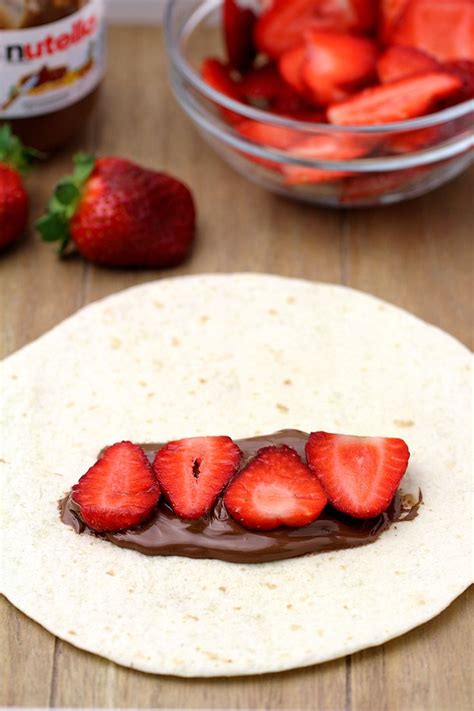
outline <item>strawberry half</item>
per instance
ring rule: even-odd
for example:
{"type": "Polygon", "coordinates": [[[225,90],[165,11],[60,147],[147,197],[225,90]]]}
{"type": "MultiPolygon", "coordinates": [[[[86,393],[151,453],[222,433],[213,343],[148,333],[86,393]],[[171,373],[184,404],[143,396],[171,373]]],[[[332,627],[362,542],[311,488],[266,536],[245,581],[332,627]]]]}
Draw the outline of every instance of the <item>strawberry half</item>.
{"type": "Polygon", "coordinates": [[[306,525],[317,519],[327,502],[326,496],[318,480],[301,460],[296,451],[287,445],[265,447],[259,450],[256,455],[237,476],[229,486],[224,496],[224,503],[229,514],[246,528],[261,530],[271,530],[281,526],[297,527],[306,525]]]}
{"type": "Polygon", "coordinates": [[[256,53],[256,51],[253,41],[253,31],[256,18],[254,13],[250,8],[240,7],[235,0],[224,0],[223,9],[223,18],[224,36],[229,64],[235,69],[240,72],[245,72],[251,65],[256,53]]]}
{"type": "Polygon", "coordinates": [[[156,476],[164,493],[171,504],[175,512],[180,518],[192,520],[204,516],[212,507],[216,499],[237,469],[241,456],[241,452],[237,445],[228,436],[209,436],[183,439],[169,442],[157,452],[153,465],[156,476]]]}
{"type": "Polygon", "coordinates": [[[331,106],[328,110],[329,122],[340,125],[373,125],[401,121],[420,116],[427,112],[441,99],[456,93],[460,89],[462,82],[457,76],[444,72],[431,72],[404,79],[391,83],[369,88],[354,95],[345,101],[331,106]]]}
{"type": "Polygon", "coordinates": [[[410,0],[380,0],[379,15],[378,21],[379,25],[379,35],[382,41],[386,43],[390,43],[390,38],[394,27],[404,11],[410,0]]]}
{"type": "MultiPolygon", "coordinates": [[[[348,134],[322,135],[312,136],[301,140],[291,148],[291,155],[309,159],[329,161],[344,160],[352,160],[363,156],[370,152],[373,146],[372,139],[348,134]]],[[[295,165],[283,165],[282,170],[285,176],[287,184],[325,183],[335,181],[352,174],[352,172],[319,168],[313,168],[295,165]]]]}
{"type": "Polygon", "coordinates": [[[80,518],[92,529],[99,532],[116,531],[136,526],[145,521],[149,517],[159,501],[161,491],[150,464],[141,448],[128,441],[123,441],[107,448],[99,459],[80,479],[72,489],[72,500],[79,508],[80,518]]]}
{"type": "Polygon", "coordinates": [[[309,90],[313,99],[317,104],[325,106],[345,98],[355,89],[368,84],[375,75],[377,52],[377,47],[371,40],[346,33],[311,31],[306,33],[306,57],[302,70],[302,78],[304,83],[309,90]]]}
{"type": "MultiPolygon", "coordinates": [[[[236,101],[242,102],[242,97],[239,89],[239,85],[232,78],[230,68],[218,59],[212,58],[208,58],[204,60],[201,69],[201,75],[204,81],[215,90],[236,101]]],[[[242,116],[226,108],[219,107],[219,111],[224,118],[231,123],[235,123],[241,120],[242,116]]]]}
{"type": "Polygon", "coordinates": [[[309,468],[318,478],[334,508],[355,518],[369,518],[374,517],[385,511],[392,499],[407,468],[409,457],[409,451],[405,442],[397,438],[360,437],[320,432],[313,432],[310,436],[306,445],[306,455],[309,468]]]}
{"type": "Polygon", "coordinates": [[[261,14],[255,26],[255,42],[259,50],[271,57],[278,57],[284,52],[300,44],[305,31],[309,29],[326,30],[340,32],[351,30],[359,30],[370,29],[375,20],[376,4],[370,0],[274,0],[266,11],[261,14]]]}
{"type": "Polygon", "coordinates": [[[381,83],[390,83],[411,76],[422,73],[442,70],[442,66],[437,60],[421,50],[411,47],[394,46],[388,48],[379,58],[377,62],[377,72],[381,83]]]}
{"type": "Polygon", "coordinates": [[[92,262],[106,266],[135,267],[169,267],[181,263],[187,256],[194,238],[195,226],[195,210],[192,195],[185,185],[171,176],[144,168],[122,158],[108,157],[96,159],[79,153],[74,159],[75,167],[74,173],[58,183],[46,214],[36,224],[45,241],[61,241],[60,254],[72,238],[81,255],[92,262]]]}
{"type": "Polygon", "coordinates": [[[390,35],[390,43],[399,45],[412,46],[422,50],[432,55],[441,62],[459,59],[469,59],[474,60],[474,3],[470,0],[410,0],[390,35]]]}

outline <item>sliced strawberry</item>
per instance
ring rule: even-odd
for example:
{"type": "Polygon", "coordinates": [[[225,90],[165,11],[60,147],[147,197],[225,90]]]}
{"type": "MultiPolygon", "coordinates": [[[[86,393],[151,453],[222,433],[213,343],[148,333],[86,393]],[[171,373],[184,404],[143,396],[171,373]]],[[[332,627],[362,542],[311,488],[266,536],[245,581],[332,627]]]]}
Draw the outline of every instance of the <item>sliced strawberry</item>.
{"type": "Polygon", "coordinates": [[[440,99],[450,96],[458,91],[461,85],[461,80],[457,77],[446,72],[431,72],[379,86],[369,88],[338,104],[331,106],[328,110],[328,118],[331,123],[342,125],[373,125],[401,121],[423,115],[429,111],[440,99]]]}
{"type": "Polygon", "coordinates": [[[385,511],[390,503],[407,468],[409,457],[408,447],[403,440],[395,438],[371,437],[360,437],[320,432],[313,432],[306,445],[306,454],[309,467],[319,479],[328,497],[330,503],[338,510],[356,518],[371,518],[385,511]]]}
{"type": "MultiPolygon", "coordinates": [[[[349,178],[344,183],[343,189],[340,198],[342,203],[348,205],[377,198],[389,193],[402,190],[408,185],[419,172],[420,168],[403,169],[405,170],[370,173],[349,178]]],[[[422,166],[421,170],[426,171],[426,166],[422,166]]]]}
{"type": "Polygon", "coordinates": [[[250,104],[274,113],[287,114],[306,112],[310,112],[313,107],[285,81],[279,73],[277,67],[273,64],[267,64],[258,68],[251,70],[245,74],[239,86],[240,93],[246,100],[250,104]]]}
{"type": "Polygon", "coordinates": [[[376,4],[367,0],[274,0],[267,10],[262,13],[255,26],[255,41],[259,50],[271,57],[278,57],[284,52],[300,44],[305,31],[309,29],[325,30],[341,32],[349,30],[363,30],[368,29],[372,26],[375,19],[375,12],[376,4]]]}
{"type": "Polygon", "coordinates": [[[72,500],[79,508],[80,518],[92,529],[99,532],[116,531],[132,527],[144,522],[150,515],[160,499],[160,488],[152,469],[142,449],[128,441],[123,441],[107,448],[99,459],[80,479],[72,489],[72,500]]]}
{"type": "MultiPolygon", "coordinates": [[[[291,148],[291,155],[314,160],[349,160],[364,156],[371,150],[371,139],[364,139],[347,134],[324,135],[312,136],[301,140],[291,148]]],[[[350,171],[319,169],[293,165],[286,165],[282,168],[287,184],[323,183],[335,181],[352,174],[350,171]]]]}
{"type": "Polygon", "coordinates": [[[440,61],[449,61],[459,59],[469,59],[474,60],[474,3],[470,0],[411,0],[391,33],[391,43],[401,45],[412,46],[425,51],[432,55],[440,61]]]}
{"type": "Polygon", "coordinates": [[[457,93],[449,98],[449,104],[447,101],[445,105],[452,105],[466,101],[474,98],[474,61],[468,60],[456,60],[444,64],[443,69],[450,72],[458,77],[461,81],[461,88],[457,93]]]}
{"type": "Polygon", "coordinates": [[[302,461],[295,450],[287,446],[267,446],[259,450],[256,455],[237,476],[229,486],[224,496],[224,503],[229,514],[246,528],[261,530],[271,530],[281,526],[297,527],[306,525],[317,519],[327,502],[326,496],[317,478],[302,461]]]}
{"type": "Polygon", "coordinates": [[[264,108],[270,107],[275,101],[282,90],[283,82],[274,63],[270,63],[251,70],[244,75],[240,84],[240,92],[249,103],[264,108]]]}
{"type": "Polygon", "coordinates": [[[306,45],[302,44],[294,47],[281,54],[278,63],[280,73],[284,79],[294,90],[303,95],[307,94],[307,88],[303,79],[303,71],[306,61],[306,45]]]}
{"type": "Polygon", "coordinates": [[[224,35],[229,63],[233,68],[240,72],[245,72],[251,65],[256,54],[256,50],[253,41],[253,31],[256,17],[253,11],[247,7],[242,7],[234,0],[224,0],[223,9],[223,19],[224,35]]]}
{"type": "Polygon", "coordinates": [[[398,154],[402,154],[411,153],[422,149],[434,144],[439,139],[441,132],[440,126],[431,126],[423,128],[391,135],[384,140],[385,149],[391,153],[398,154]]]}
{"type": "MultiPolygon", "coordinates": [[[[239,90],[239,86],[232,78],[230,68],[219,60],[214,58],[208,58],[204,60],[201,69],[201,75],[204,81],[215,90],[236,101],[242,102],[242,97],[239,90]]],[[[220,111],[225,118],[232,123],[237,122],[241,120],[241,116],[233,111],[220,107],[220,111]]]]}
{"type": "Polygon", "coordinates": [[[367,84],[375,77],[377,53],[376,45],[369,39],[344,33],[313,31],[308,31],[306,35],[306,59],[302,69],[302,77],[303,81],[310,91],[313,99],[317,104],[325,106],[345,98],[355,89],[367,84]]]}
{"type": "Polygon", "coordinates": [[[379,58],[377,62],[377,72],[381,83],[389,83],[418,74],[423,73],[442,70],[442,66],[436,59],[425,52],[414,47],[392,46],[387,49],[379,58]]]}
{"type": "Polygon", "coordinates": [[[169,442],[157,452],[153,465],[156,476],[164,493],[178,516],[184,519],[197,519],[205,515],[212,507],[216,499],[224,488],[239,465],[241,453],[237,445],[228,436],[211,436],[183,439],[169,442]]]}
{"type": "Polygon", "coordinates": [[[383,42],[390,43],[390,38],[394,27],[402,15],[410,1],[411,0],[381,0],[379,4],[379,35],[383,42]]]}
{"type": "MultiPolygon", "coordinates": [[[[291,129],[282,126],[249,120],[240,122],[234,129],[243,136],[254,143],[284,151],[297,142],[300,138],[300,133],[291,129]]],[[[283,168],[283,164],[279,162],[244,153],[246,158],[271,170],[281,172],[283,168]]]]}
{"type": "Polygon", "coordinates": [[[298,131],[282,126],[250,120],[242,122],[236,126],[236,129],[241,135],[255,143],[277,149],[281,150],[285,150],[299,141],[301,135],[298,131]]]}

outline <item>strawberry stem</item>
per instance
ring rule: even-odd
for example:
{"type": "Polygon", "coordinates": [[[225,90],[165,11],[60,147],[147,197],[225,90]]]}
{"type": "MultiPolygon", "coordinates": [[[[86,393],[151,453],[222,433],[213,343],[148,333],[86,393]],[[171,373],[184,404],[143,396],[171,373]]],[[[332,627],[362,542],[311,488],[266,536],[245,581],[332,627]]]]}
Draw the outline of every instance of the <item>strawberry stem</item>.
{"type": "Polygon", "coordinates": [[[95,164],[95,157],[84,153],[78,153],[73,157],[74,169],[72,175],[64,177],[57,183],[52,197],[49,202],[46,213],[37,221],[36,226],[41,235],[43,240],[49,242],[60,241],[59,254],[62,256],[71,237],[69,224],[76,211],[82,195],[82,189],[93,171],[95,164]]]}
{"type": "Polygon", "coordinates": [[[46,158],[45,154],[32,148],[25,147],[19,138],[14,135],[9,124],[4,124],[0,126],[0,161],[9,165],[22,174],[26,173],[30,166],[33,160],[40,160],[46,158]]]}

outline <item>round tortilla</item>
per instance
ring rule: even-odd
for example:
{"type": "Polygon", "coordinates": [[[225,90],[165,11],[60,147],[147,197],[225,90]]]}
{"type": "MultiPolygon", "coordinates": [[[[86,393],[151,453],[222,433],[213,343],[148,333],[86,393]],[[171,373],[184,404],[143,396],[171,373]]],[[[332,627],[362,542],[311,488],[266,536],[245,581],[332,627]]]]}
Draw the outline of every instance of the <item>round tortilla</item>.
{"type": "Polygon", "coordinates": [[[319,663],[388,641],[437,615],[470,584],[471,353],[450,336],[399,309],[348,288],[253,274],[185,277],[148,283],[94,303],[0,364],[2,406],[0,466],[4,472],[2,504],[2,577],[5,596],[27,615],[64,640],[119,663],[148,672],[188,676],[257,674],[319,663]],[[236,438],[288,428],[371,435],[402,436],[411,448],[411,459],[402,490],[416,494],[421,487],[424,501],[417,519],[394,526],[373,545],[260,565],[248,565],[173,557],[147,557],[86,535],[78,536],[58,519],[57,502],[95,460],[101,447],[119,440],[160,441],[194,435],[226,434],[236,438]]]}

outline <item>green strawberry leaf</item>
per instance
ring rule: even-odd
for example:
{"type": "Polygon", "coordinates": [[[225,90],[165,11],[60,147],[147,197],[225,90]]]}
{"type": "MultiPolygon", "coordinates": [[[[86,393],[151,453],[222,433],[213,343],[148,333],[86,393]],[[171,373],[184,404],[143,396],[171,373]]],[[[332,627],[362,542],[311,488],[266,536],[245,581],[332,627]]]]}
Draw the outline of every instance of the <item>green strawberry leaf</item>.
{"type": "Polygon", "coordinates": [[[67,181],[62,181],[56,186],[54,195],[58,202],[62,205],[66,206],[70,205],[75,202],[78,198],[80,194],[78,187],[74,183],[67,181]]]}
{"type": "Polygon", "coordinates": [[[46,213],[37,221],[36,226],[44,241],[48,242],[59,241],[59,255],[63,255],[71,237],[69,224],[76,212],[81,199],[83,189],[92,173],[95,165],[95,157],[82,153],[78,153],[73,157],[74,169],[72,174],[62,179],[57,183],[53,195],[49,201],[46,213]]]}
{"type": "Polygon", "coordinates": [[[68,223],[60,213],[51,212],[46,214],[37,221],[36,226],[41,235],[43,240],[49,242],[67,239],[69,231],[68,223]]]}
{"type": "Polygon", "coordinates": [[[14,168],[20,173],[26,173],[31,164],[34,160],[40,160],[46,158],[45,154],[32,148],[25,147],[19,138],[13,134],[9,124],[0,125],[0,161],[6,163],[14,168]]]}

